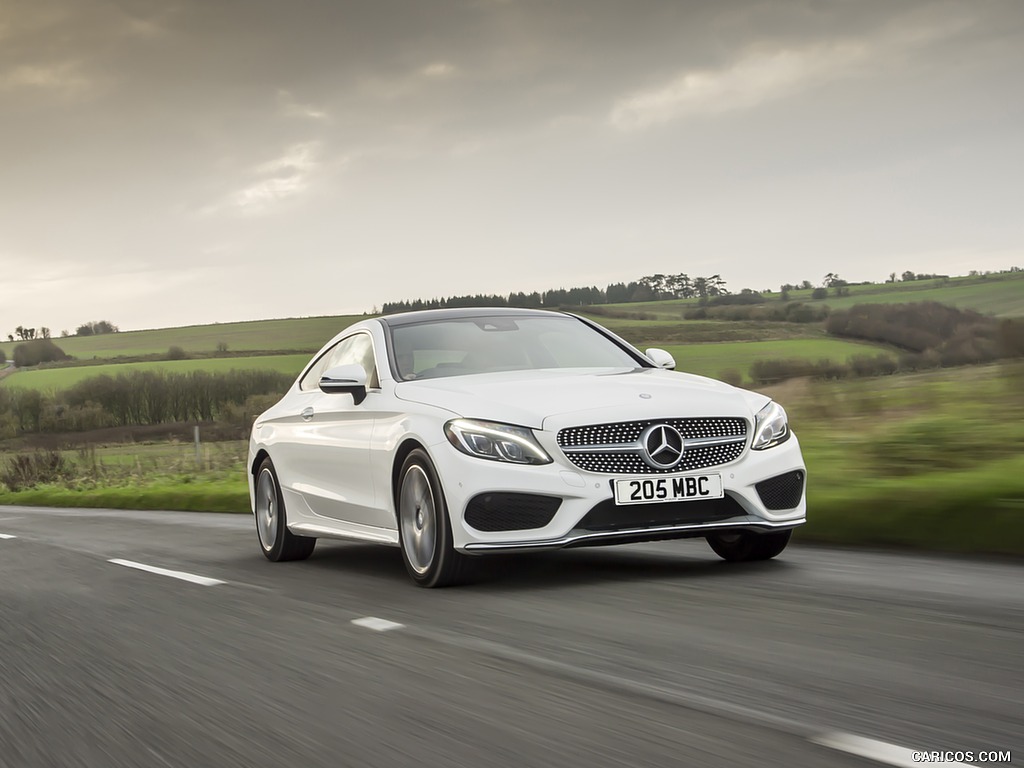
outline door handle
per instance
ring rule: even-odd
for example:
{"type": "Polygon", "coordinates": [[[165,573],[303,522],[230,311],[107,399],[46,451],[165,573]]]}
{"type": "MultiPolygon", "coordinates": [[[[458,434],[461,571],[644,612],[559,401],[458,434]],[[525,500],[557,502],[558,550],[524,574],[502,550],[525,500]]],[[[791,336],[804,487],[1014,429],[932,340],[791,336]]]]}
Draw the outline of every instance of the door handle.
{"type": "Polygon", "coordinates": [[[307,407],[302,410],[301,415],[304,421],[308,421],[312,419],[314,415],[314,411],[312,407],[307,407]]]}

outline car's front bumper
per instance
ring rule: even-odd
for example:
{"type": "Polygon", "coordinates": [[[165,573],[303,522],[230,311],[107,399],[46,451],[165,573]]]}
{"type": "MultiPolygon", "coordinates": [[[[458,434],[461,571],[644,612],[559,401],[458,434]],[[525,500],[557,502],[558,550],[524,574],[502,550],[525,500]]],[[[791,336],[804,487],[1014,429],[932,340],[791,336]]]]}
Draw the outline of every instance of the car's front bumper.
{"type": "MultiPolygon", "coordinates": [[[[704,519],[683,514],[676,519],[658,521],[648,505],[615,507],[611,483],[622,476],[585,472],[568,463],[555,446],[544,445],[555,461],[551,464],[535,466],[512,465],[465,456],[447,444],[434,445],[432,453],[443,486],[452,522],[453,546],[463,552],[477,554],[506,551],[552,549],[692,537],[740,531],[765,532],[792,529],[806,522],[806,495],[802,487],[797,505],[787,509],[767,509],[756,487],[757,483],[805,468],[797,438],[794,434],[785,443],[764,451],[745,450],[738,460],[689,474],[720,473],[730,512],[725,517],[718,511],[704,519]],[[545,525],[524,529],[483,531],[467,522],[466,513],[470,501],[484,493],[532,494],[560,499],[557,511],[545,525]],[[598,508],[611,512],[611,522],[596,530],[586,521],[598,508]]],[[[682,507],[699,502],[674,502],[682,507]]]]}

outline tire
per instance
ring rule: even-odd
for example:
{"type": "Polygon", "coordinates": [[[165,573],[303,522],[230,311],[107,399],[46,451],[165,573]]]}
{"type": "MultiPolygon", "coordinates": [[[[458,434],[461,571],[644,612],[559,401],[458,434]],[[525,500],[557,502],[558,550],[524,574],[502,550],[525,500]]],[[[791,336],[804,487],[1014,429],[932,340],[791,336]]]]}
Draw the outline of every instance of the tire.
{"type": "Polygon", "coordinates": [[[418,448],[411,451],[404,461],[398,477],[395,495],[400,547],[406,569],[413,582],[422,587],[431,588],[455,585],[464,580],[467,569],[466,557],[454,549],[448,510],[442,489],[434,466],[424,450],[418,448]]]}
{"type": "Polygon", "coordinates": [[[789,542],[792,534],[791,530],[779,532],[762,534],[746,532],[741,533],[712,535],[707,537],[707,541],[713,551],[726,561],[733,562],[744,562],[766,560],[776,557],[785,549],[789,542]]]}
{"type": "Polygon", "coordinates": [[[275,562],[305,560],[313,553],[317,538],[299,536],[290,532],[287,526],[286,510],[278,479],[271,459],[268,457],[263,460],[256,474],[254,514],[258,539],[263,553],[268,559],[275,562]]]}

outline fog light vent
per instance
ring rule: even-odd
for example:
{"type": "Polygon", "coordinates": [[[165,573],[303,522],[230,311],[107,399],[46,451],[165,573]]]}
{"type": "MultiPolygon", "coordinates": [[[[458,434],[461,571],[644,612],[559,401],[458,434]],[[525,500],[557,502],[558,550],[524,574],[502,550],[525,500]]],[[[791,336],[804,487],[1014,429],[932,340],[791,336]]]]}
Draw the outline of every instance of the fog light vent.
{"type": "Polygon", "coordinates": [[[561,504],[561,498],[532,494],[491,492],[480,494],[472,498],[466,508],[465,521],[476,530],[492,532],[541,528],[550,523],[561,504]]]}
{"type": "Polygon", "coordinates": [[[757,483],[755,487],[762,502],[768,510],[779,510],[792,509],[798,506],[802,498],[804,489],[805,474],[804,470],[796,470],[757,483]]]}

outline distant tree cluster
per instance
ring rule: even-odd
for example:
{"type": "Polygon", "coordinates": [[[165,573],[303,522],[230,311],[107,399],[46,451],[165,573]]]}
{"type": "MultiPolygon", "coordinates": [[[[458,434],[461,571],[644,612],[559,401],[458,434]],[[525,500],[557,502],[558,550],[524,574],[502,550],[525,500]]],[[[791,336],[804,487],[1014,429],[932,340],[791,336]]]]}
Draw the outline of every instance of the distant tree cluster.
{"type": "Polygon", "coordinates": [[[86,336],[99,335],[118,332],[119,328],[115,325],[105,320],[93,321],[84,323],[76,329],[75,336],[86,336]]]}
{"type": "Polygon", "coordinates": [[[15,330],[15,334],[8,334],[8,341],[14,341],[15,335],[19,340],[28,341],[38,338],[47,339],[51,338],[51,332],[49,328],[44,326],[38,329],[38,334],[36,328],[31,328],[23,326],[18,326],[15,330]]]}
{"type": "Polygon", "coordinates": [[[570,306],[588,306],[685,298],[707,299],[727,295],[729,291],[720,275],[690,278],[687,274],[668,275],[655,274],[627,283],[612,283],[602,289],[595,286],[551,289],[541,292],[514,292],[507,295],[489,294],[462,295],[443,298],[419,299],[384,303],[381,310],[385,314],[431,309],[487,306],[531,308],[570,306]]]}
{"type": "Polygon", "coordinates": [[[34,338],[16,346],[13,353],[13,362],[18,367],[28,367],[50,362],[54,362],[69,359],[63,350],[48,338],[34,338]]]}

